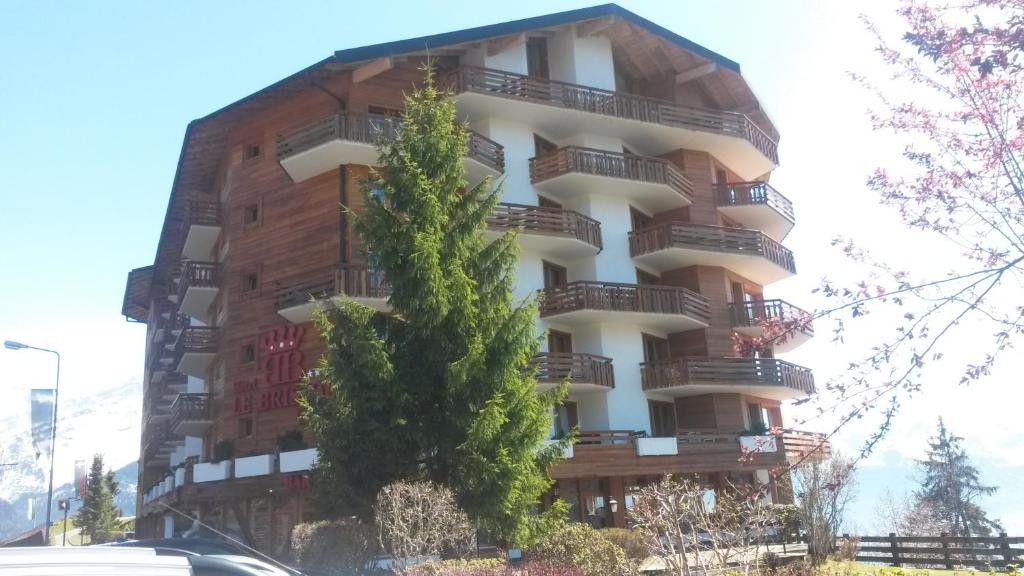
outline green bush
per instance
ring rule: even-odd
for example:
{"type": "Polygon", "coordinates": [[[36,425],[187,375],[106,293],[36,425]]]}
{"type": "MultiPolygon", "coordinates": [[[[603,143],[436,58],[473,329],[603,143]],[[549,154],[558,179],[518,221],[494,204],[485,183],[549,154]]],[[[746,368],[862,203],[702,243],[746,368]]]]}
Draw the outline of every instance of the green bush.
{"type": "Polygon", "coordinates": [[[498,574],[507,565],[504,560],[496,558],[489,558],[485,559],[456,559],[426,562],[415,567],[409,572],[410,576],[439,576],[475,574],[498,574]]]}
{"type": "Polygon", "coordinates": [[[650,553],[646,542],[641,534],[633,530],[622,528],[605,528],[600,531],[601,535],[608,540],[614,543],[623,549],[628,559],[642,561],[649,557],[650,553]]]}
{"type": "Polygon", "coordinates": [[[412,569],[408,576],[586,576],[583,571],[577,568],[538,562],[525,563],[517,568],[508,565],[503,559],[477,559],[475,560],[455,560],[435,561],[422,564],[412,569]]]}
{"type": "Polygon", "coordinates": [[[355,519],[335,521],[323,521],[299,524],[294,527],[291,536],[292,555],[301,569],[311,574],[330,576],[368,573],[378,550],[376,535],[373,528],[355,519]]]}
{"type": "Polygon", "coordinates": [[[628,559],[623,548],[603,536],[601,532],[586,524],[580,523],[569,523],[553,531],[542,541],[532,546],[526,551],[530,560],[549,563],[555,565],[579,568],[585,576],[631,576],[637,572],[635,564],[628,559]]]}

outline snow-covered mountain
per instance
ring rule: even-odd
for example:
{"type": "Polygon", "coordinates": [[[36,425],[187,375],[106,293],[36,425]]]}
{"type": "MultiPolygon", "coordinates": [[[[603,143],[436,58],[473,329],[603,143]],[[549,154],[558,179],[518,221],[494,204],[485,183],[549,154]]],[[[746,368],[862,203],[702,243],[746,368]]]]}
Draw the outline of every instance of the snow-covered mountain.
{"type": "MultiPolygon", "coordinates": [[[[54,500],[71,495],[75,460],[84,460],[89,466],[94,453],[103,453],[105,466],[116,470],[121,492],[117,502],[124,515],[134,515],[137,474],[137,461],[140,443],[141,385],[135,381],[97,391],[89,395],[62,395],[60,400],[54,488],[54,500]]],[[[45,500],[49,466],[45,458],[36,460],[30,437],[29,405],[27,398],[23,406],[7,405],[0,408],[0,429],[7,432],[0,442],[0,463],[11,465],[0,467],[0,541],[43,523],[45,518],[45,500]]],[[[54,503],[53,518],[59,517],[54,503]]]]}

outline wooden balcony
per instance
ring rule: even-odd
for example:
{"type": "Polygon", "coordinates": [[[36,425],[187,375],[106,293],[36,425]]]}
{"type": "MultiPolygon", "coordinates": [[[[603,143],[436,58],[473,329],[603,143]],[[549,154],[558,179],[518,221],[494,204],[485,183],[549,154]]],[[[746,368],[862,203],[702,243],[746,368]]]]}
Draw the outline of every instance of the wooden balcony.
{"type": "Polygon", "coordinates": [[[387,300],[392,290],[381,271],[359,264],[346,264],[339,268],[322,269],[279,283],[274,294],[275,307],[279,314],[293,323],[309,322],[312,318],[315,306],[314,301],[332,299],[340,301],[343,296],[378,310],[385,311],[391,310],[387,300]]]}
{"type": "Polygon", "coordinates": [[[647,154],[658,155],[681,148],[708,151],[744,178],[752,180],[772,170],[778,164],[777,143],[745,115],[733,112],[686,107],[669,101],[561,82],[492,69],[464,66],[451,71],[442,81],[442,85],[452,89],[459,111],[470,118],[503,117],[534,125],[543,125],[547,134],[556,139],[567,138],[584,132],[621,138],[647,154]]]}
{"type": "Polygon", "coordinates": [[[813,374],[809,369],[773,358],[700,358],[675,359],[641,363],[641,384],[644,391],[655,392],[672,396],[689,396],[712,393],[742,393],[782,401],[806,396],[815,393],[813,374]]]}
{"type": "Polygon", "coordinates": [[[158,303],[158,309],[151,321],[153,327],[150,340],[152,344],[169,343],[173,343],[181,329],[189,324],[189,319],[186,315],[178,313],[176,304],[167,300],[158,303]]]}
{"type": "Polygon", "coordinates": [[[168,344],[164,343],[157,343],[150,346],[148,352],[148,366],[151,371],[156,372],[160,371],[165,372],[170,371],[174,360],[174,347],[173,343],[168,344]]]}
{"type": "Polygon", "coordinates": [[[545,290],[540,309],[540,317],[568,324],[584,324],[614,321],[628,322],[655,329],[673,332],[706,327],[709,320],[709,307],[707,299],[698,293],[682,288],[675,287],[609,283],[590,281],[577,281],[566,285],[545,290]]]}
{"type": "Polygon", "coordinates": [[[786,459],[794,463],[806,458],[828,458],[831,454],[831,446],[825,434],[787,429],[780,435],[786,459]]]}
{"type": "Polygon", "coordinates": [[[168,421],[156,421],[145,424],[143,435],[143,451],[145,459],[144,466],[156,465],[168,462],[170,455],[176,447],[184,443],[184,437],[172,432],[168,421]]]}
{"type": "Polygon", "coordinates": [[[788,352],[808,341],[813,335],[813,327],[810,323],[810,314],[780,299],[771,299],[730,304],[731,324],[736,332],[753,337],[760,337],[764,335],[764,323],[771,321],[807,321],[806,328],[792,331],[784,339],[780,338],[772,347],[777,352],[788,352]]]}
{"type": "Polygon", "coordinates": [[[185,261],[182,266],[177,289],[177,300],[179,312],[208,324],[210,313],[210,307],[220,290],[221,278],[221,264],[212,262],[185,261]]]}
{"type": "Polygon", "coordinates": [[[777,241],[782,241],[795,225],[795,217],[792,204],[788,199],[765,182],[738,182],[715,185],[715,197],[718,210],[724,215],[748,228],[760,230],[777,241]]]}
{"type": "Polygon", "coordinates": [[[183,330],[177,340],[174,351],[175,357],[175,371],[185,375],[206,379],[206,371],[216,354],[219,330],[214,327],[188,327],[183,330]]]}
{"type": "Polygon", "coordinates": [[[503,203],[497,206],[494,212],[487,220],[488,230],[487,235],[495,237],[509,230],[519,230],[518,240],[524,249],[566,258],[574,258],[596,255],[603,248],[600,222],[574,211],[548,207],[503,203]]]}
{"type": "Polygon", "coordinates": [[[190,260],[200,261],[209,260],[219,237],[221,229],[220,208],[219,203],[215,201],[192,199],[187,204],[186,216],[183,225],[186,237],[182,252],[182,258],[190,260]]]}
{"type": "Polygon", "coordinates": [[[786,464],[785,454],[774,442],[771,449],[751,454],[743,451],[738,433],[681,431],[677,437],[651,438],[640,432],[625,430],[581,431],[572,450],[572,457],[559,461],[550,472],[553,479],[564,479],[584,477],[660,475],[667,474],[690,474],[749,470],[771,468],[786,464]]]}
{"type": "Polygon", "coordinates": [[[170,424],[172,433],[187,436],[200,437],[213,423],[211,410],[210,395],[205,393],[183,393],[178,395],[171,407],[171,415],[170,424]]]}
{"type": "Polygon", "coordinates": [[[168,408],[169,408],[178,395],[186,390],[188,382],[186,375],[178,372],[170,372],[157,382],[150,381],[150,396],[154,398],[161,398],[161,402],[165,402],[168,408]]]}
{"type": "Polygon", "coordinates": [[[662,271],[698,265],[705,266],[725,267],[761,285],[766,285],[793,275],[796,271],[793,253],[758,230],[753,230],[674,222],[629,233],[630,254],[638,262],[662,271]]]}
{"type": "Polygon", "coordinates": [[[628,198],[632,203],[653,213],[686,206],[692,202],[693,186],[687,177],[673,164],[665,159],[570,146],[530,159],[530,177],[535,187],[560,200],[570,200],[584,195],[599,194],[628,198]]]}
{"type": "Polygon", "coordinates": [[[569,393],[605,392],[614,388],[614,374],[611,358],[583,353],[564,353],[544,352],[534,357],[533,363],[537,368],[536,380],[540,389],[547,390],[569,379],[569,393]]]}
{"type": "MultiPolygon", "coordinates": [[[[278,161],[293,180],[299,182],[337,168],[341,164],[378,165],[377,143],[384,137],[393,137],[401,127],[400,119],[376,115],[364,115],[345,113],[326,116],[307,124],[278,135],[276,149],[278,161]]],[[[479,182],[486,176],[496,176],[504,172],[504,152],[502,146],[475,132],[469,130],[468,148],[465,164],[467,180],[471,183],[479,182]]]]}

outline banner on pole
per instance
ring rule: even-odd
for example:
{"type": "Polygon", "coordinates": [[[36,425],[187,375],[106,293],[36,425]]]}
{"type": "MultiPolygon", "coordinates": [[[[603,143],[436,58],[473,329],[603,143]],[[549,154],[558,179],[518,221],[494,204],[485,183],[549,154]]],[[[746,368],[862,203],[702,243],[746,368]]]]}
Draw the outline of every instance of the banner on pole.
{"type": "Polygon", "coordinates": [[[52,456],[53,411],[54,407],[54,389],[32,389],[30,398],[31,402],[31,425],[32,441],[37,461],[43,454],[48,459],[52,456]]]}
{"type": "Polygon", "coordinates": [[[87,472],[86,461],[82,460],[76,460],[74,465],[75,491],[77,498],[83,498],[87,487],[87,472]]]}

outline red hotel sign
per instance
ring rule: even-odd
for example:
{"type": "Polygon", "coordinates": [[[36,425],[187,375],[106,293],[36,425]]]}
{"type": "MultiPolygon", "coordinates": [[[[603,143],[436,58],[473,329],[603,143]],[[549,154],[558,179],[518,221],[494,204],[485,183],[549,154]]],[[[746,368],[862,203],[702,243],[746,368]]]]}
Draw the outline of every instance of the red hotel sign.
{"type": "Polygon", "coordinates": [[[300,348],[306,328],[290,325],[282,325],[264,332],[259,339],[259,372],[262,377],[258,376],[250,380],[241,380],[234,383],[233,388],[235,395],[234,414],[238,416],[295,406],[298,386],[306,372],[303,367],[304,356],[300,348]]]}

